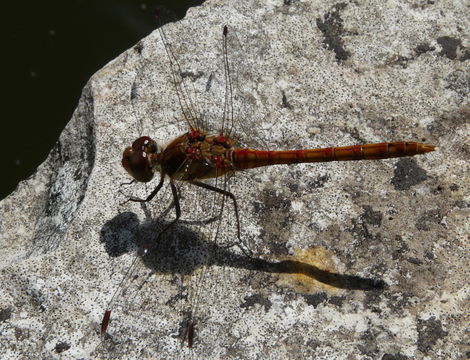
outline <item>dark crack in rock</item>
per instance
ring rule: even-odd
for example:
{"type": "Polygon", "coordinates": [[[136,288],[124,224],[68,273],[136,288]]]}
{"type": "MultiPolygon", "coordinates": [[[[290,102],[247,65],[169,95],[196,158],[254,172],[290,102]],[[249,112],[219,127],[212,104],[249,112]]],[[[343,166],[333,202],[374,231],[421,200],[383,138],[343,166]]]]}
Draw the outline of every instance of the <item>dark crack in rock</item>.
{"type": "Polygon", "coordinates": [[[455,92],[459,96],[462,101],[469,98],[470,90],[470,75],[468,71],[460,70],[460,69],[452,72],[445,77],[445,80],[447,84],[446,88],[451,90],[455,92]]]}
{"type": "Polygon", "coordinates": [[[410,359],[410,358],[404,355],[397,353],[399,354],[384,354],[381,359],[382,360],[406,360],[410,359]]]}
{"type": "Polygon", "coordinates": [[[427,179],[427,175],[425,171],[419,167],[414,159],[410,158],[402,158],[398,160],[398,161],[394,170],[394,175],[391,182],[394,186],[396,190],[409,190],[413,186],[419,184],[427,179]]]}
{"type": "Polygon", "coordinates": [[[439,54],[453,60],[457,59],[462,62],[470,59],[470,50],[462,46],[462,40],[448,36],[438,37],[437,40],[438,44],[443,48],[439,54]]]}
{"type": "Polygon", "coordinates": [[[240,306],[242,308],[248,308],[252,307],[257,304],[262,306],[266,312],[270,310],[272,303],[269,299],[264,296],[260,294],[254,294],[250,296],[246,296],[240,306]]]}
{"type": "Polygon", "coordinates": [[[12,315],[12,309],[10,308],[2,308],[4,309],[0,309],[0,322],[2,322],[6,321],[10,319],[12,315]]]}
{"type": "Polygon", "coordinates": [[[344,296],[333,296],[328,299],[328,303],[336,306],[341,307],[346,299],[344,296]]]}
{"type": "Polygon", "coordinates": [[[319,304],[324,303],[327,299],[327,294],[324,292],[320,292],[322,293],[318,293],[309,295],[304,295],[304,299],[305,299],[307,304],[312,306],[316,308],[319,304]]]}
{"type": "Polygon", "coordinates": [[[431,230],[431,224],[440,224],[443,219],[444,215],[441,213],[440,209],[433,209],[435,210],[431,210],[424,212],[424,213],[418,220],[416,224],[416,228],[420,230],[427,231],[431,230]]]}
{"type": "Polygon", "coordinates": [[[428,43],[421,43],[415,48],[415,52],[417,56],[419,56],[425,53],[434,51],[436,49],[428,43]]]}
{"type": "Polygon", "coordinates": [[[253,204],[256,213],[260,214],[259,223],[262,227],[262,236],[268,236],[269,240],[268,242],[270,251],[274,254],[281,255],[287,255],[287,251],[285,244],[290,236],[291,222],[291,215],[290,211],[291,207],[291,200],[282,193],[280,193],[273,189],[264,189],[261,195],[261,201],[253,204]]]}
{"type": "Polygon", "coordinates": [[[324,187],[324,186],[330,179],[329,175],[325,174],[327,175],[321,175],[317,177],[311,181],[307,184],[310,189],[316,189],[324,187]]]}
{"type": "Polygon", "coordinates": [[[347,4],[345,3],[339,3],[334,6],[332,10],[324,15],[323,20],[319,18],[316,21],[317,26],[323,34],[324,38],[323,42],[326,49],[334,51],[337,62],[340,63],[348,59],[352,54],[344,48],[344,40],[341,38],[344,31],[343,21],[340,15],[341,11],[346,8],[347,4]]]}
{"type": "Polygon", "coordinates": [[[442,339],[449,334],[443,330],[441,321],[433,317],[429,318],[431,319],[425,320],[418,320],[417,328],[418,334],[418,349],[423,353],[428,353],[437,342],[438,340],[442,339]]]}
{"type": "Polygon", "coordinates": [[[383,215],[380,211],[374,211],[371,206],[365,205],[363,206],[364,212],[361,216],[362,220],[366,223],[374,226],[375,227],[380,227],[382,223],[383,215]]]}
{"type": "Polygon", "coordinates": [[[71,347],[72,346],[68,343],[66,342],[60,342],[58,343],[57,343],[54,349],[56,353],[61,353],[65,351],[70,349],[71,347]]]}

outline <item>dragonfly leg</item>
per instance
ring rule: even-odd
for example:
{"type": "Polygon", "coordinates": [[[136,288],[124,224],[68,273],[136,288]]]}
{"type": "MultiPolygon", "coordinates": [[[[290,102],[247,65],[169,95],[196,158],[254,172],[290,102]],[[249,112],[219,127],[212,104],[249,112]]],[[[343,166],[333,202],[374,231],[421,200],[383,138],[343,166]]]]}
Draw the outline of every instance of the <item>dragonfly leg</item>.
{"type": "MultiPolygon", "coordinates": [[[[121,205],[122,205],[130,201],[139,202],[148,202],[152,200],[156,195],[162,187],[164,183],[164,175],[162,172],[161,175],[160,181],[156,187],[145,199],[141,199],[136,197],[130,197],[125,201],[120,204],[121,205]]],[[[127,184],[131,184],[135,181],[134,180],[129,183],[127,184]]],[[[121,194],[126,195],[121,191],[120,190],[121,194]]]]}
{"type": "Polygon", "coordinates": [[[251,252],[247,246],[243,242],[241,239],[240,221],[239,218],[238,205],[235,196],[230,192],[205,183],[193,180],[194,181],[190,181],[190,183],[199,187],[212,191],[216,192],[230,198],[233,201],[235,214],[236,218],[237,228],[237,236],[239,241],[247,248],[245,249],[244,250],[241,246],[240,248],[245,254],[245,255],[249,256],[252,255],[247,253],[246,249],[247,249],[249,253],[251,253],[251,252]]]}
{"type": "Polygon", "coordinates": [[[175,211],[176,215],[175,219],[168,224],[160,233],[157,238],[157,241],[163,233],[164,233],[171,227],[179,220],[181,215],[181,211],[177,189],[172,179],[170,179],[170,186],[172,193],[174,201],[175,207],[175,211]]]}
{"type": "Polygon", "coordinates": [[[133,184],[136,180],[134,179],[128,182],[121,183],[120,186],[122,186],[127,185],[125,186],[133,184]]]}

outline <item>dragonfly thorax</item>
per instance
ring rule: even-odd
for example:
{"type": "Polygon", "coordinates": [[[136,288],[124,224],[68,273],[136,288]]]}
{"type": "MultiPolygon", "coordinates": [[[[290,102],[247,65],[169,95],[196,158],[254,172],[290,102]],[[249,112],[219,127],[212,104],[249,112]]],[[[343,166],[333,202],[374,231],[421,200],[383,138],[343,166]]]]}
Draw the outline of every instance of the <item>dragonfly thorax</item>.
{"type": "Polygon", "coordinates": [[[149,182],[153,177],[155,172],[160,170],[158,159],[158,154],[162,153],[162,148],[154,140],[147,136],[142,136],[133,142],[132,146],[126,148],[123,153],[122,160],[122,164],[126,171],[136,180],[140,182],[149,182]]]}
{"type": "Polygon", "coordinates": [[[189,181],[218,177],[226,173],[234,170],[232,162],[232,155],[234,148],[234,142],[228,137],[220,133],[216,135],[208,134],[198,129],[190,129],[190,131],[176,138],[168,144],[162,152],[157,157],[157,161],[163,173],[175,179],[189,181]]]}

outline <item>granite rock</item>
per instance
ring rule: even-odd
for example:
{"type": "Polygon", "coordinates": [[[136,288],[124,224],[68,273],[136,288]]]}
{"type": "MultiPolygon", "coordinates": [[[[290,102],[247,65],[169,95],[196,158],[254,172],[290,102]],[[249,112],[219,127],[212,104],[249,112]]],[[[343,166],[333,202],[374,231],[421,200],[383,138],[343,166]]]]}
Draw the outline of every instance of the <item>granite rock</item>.
{"type": "Polygon", "coordinates": [[[46,161],[0,205],[0,342],[4,358],[116,358],[333,359],[456,359],[468,357],[469,295],[469,214],[470,24],[468,3],[449,1],[430,2],[210,1],[190,11],[184,20],[164,26],[168,47],[179,61],[188,97],[209,126],[215,129],[223,116],[225,85],[222,50],[222,26],[229,25],[230,41],[228,51],[235,94],[233,101],[239,142],[274,149],[324,147],[397,140],[422,141],[438,146],[435,152],[412,158],[258,168],[238,174],[229,183],[240,208],[243,241],[253,254],[247,258],[238,245],[232,204],[226,201],[222,222],[211,216],[212,194],[181,184],[182,222],[158,239],[147,256],[140,257],[138,248],[155,242],[160,229],[175,216],[168,186],[150,204],[124,203],[127,195],[146,196],[159,180],[143,185],[119,186],[130,179],[119,163],[123,149],[142,134],[165,142],[187,130],[173,85],[167,54],[157,30],[94,74],[84,88],[77,109],[46,161]],[[138,266],[120,289],[106,337],[100,337],[100,325],[104,310],[136,255],[138,266]],[[184,339],[191,313],[196,320],[193,347],[188,349],[184,339]],[[293,260],[309,265],[309,276],[288,275],[293,260]]]}

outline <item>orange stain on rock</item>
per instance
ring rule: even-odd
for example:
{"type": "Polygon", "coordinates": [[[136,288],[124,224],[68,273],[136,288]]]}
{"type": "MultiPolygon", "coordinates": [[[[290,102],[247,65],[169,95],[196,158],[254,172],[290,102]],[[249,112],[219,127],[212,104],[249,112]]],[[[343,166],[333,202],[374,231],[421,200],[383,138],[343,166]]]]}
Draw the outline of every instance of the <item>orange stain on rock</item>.
{"type": "MultiPolygon", "coordinates": [[[[306,294],[312,294],[320,292],[325,292],[336,295],[340,294],[343,290],[316,280],[313,278],[299,272],[290,274],[284,273],[278,275],[277,285],[284,287],[290,288],[299,293],[306,294]]],[[[307,249],[294,249],[294,256],[287,256],[285,260],[292,260],[302,262],[318,268],[319,269],[334,273],[338,273],[333,257],[333,253],[325,248],[320,246],[307,249]]]]}

